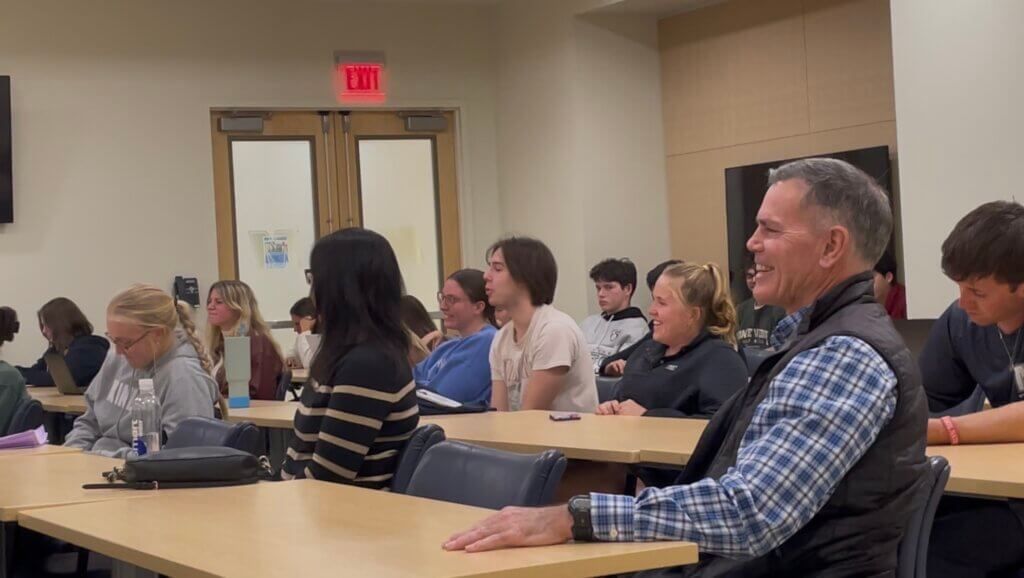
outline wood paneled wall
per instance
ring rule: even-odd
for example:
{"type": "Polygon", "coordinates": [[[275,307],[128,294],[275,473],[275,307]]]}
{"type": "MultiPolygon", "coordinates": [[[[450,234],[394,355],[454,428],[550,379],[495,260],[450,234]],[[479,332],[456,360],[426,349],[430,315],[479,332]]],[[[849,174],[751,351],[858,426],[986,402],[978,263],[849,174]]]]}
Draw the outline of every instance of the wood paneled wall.
{"type": "Polygon", "coordinates": [[[660,21],[659,29],[672,257],[727,264],[727,243],[724,171],[728,167],[886,144],[896,152],[896,137],[889,0],[734,0],[660,21]]]}

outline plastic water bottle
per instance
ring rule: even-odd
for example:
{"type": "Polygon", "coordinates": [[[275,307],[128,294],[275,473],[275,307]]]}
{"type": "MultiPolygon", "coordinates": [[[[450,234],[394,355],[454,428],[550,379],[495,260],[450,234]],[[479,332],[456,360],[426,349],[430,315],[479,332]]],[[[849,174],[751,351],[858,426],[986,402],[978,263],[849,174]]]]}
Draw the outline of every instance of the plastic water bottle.
{"type": "Polygon", "coordinates": [[[132,448],[134,453],[140,456],[159,451],[161,442],[161,410],[159,402],[154,393],[153,379],[139,379],[139,391],[131,404],[132,448]]]}

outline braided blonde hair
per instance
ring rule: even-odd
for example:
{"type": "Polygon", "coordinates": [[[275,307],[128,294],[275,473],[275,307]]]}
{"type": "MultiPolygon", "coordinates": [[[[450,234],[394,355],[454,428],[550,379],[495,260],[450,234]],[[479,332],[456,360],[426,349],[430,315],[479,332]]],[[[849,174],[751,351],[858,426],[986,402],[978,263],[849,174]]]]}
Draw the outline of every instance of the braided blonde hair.
{"type": "Polygon", "coordinates": [[[738,325],[737,314],[730,295],[728,279],[724,272],[717,264],[710,262],[703,265],[688,263],[678,264],[669,267],[661,274],[670,281],[670,286],[674,294],[683,304],[700,308],[703,322],[710,333],[723,339],[735,348],[737,344],[735,334],[738,325]]]}
{"type": "MultiPolygon", "coordinates": [[[[154,286],[142,284],[135,284],[115,296],[108,305],[107,312],[108,316],[123,319],[129,323],[146,328],[165,328],[171,333],[179,326],[183,329],[186,339],[195,350],[204,371],[211,375],[212,364],[204,346],[199,338],[187,304],[175,300],[165,292],[154,286]]],[[[224,418],[228,415],[227,405],[217,389],[217,403],[224,418]]]]}

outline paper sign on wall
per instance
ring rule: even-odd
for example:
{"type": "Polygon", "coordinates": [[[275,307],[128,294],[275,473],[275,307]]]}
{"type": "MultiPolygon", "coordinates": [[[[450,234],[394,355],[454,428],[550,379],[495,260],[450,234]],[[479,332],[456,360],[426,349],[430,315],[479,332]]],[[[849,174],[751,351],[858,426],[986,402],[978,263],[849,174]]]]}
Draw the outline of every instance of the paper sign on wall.
{"type": "Polygon", "coordinates": [[[288,250],[289,244],[288,235],[284,234],[269,234],[263,236],[263,243],[264,267],[267,269],[282,269],[287,268],[289,261],[289,254],[288,250]]]}

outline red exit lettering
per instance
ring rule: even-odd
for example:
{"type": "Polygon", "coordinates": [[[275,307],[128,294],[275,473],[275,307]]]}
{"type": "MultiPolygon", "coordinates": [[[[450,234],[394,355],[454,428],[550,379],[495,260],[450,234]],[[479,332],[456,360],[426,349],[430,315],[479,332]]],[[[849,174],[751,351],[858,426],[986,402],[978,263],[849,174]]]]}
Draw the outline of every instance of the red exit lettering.
{"type": "Polygon", "coordinates": [[[343,102],[371,102],[380,103],[386,99],[386,92],[384,78],[384,69],[382,64],[374,63],[338,63],[336,67],[336,86],[338,101],[343,102]]]}
{"type": "Polygon", "coordinates": [[[343,65],[346,88],[348,91],[359,92],[375,92],[380,90],[380,77],[381,67],[378,65],[366,64],[348,64],[343,65]]]}

